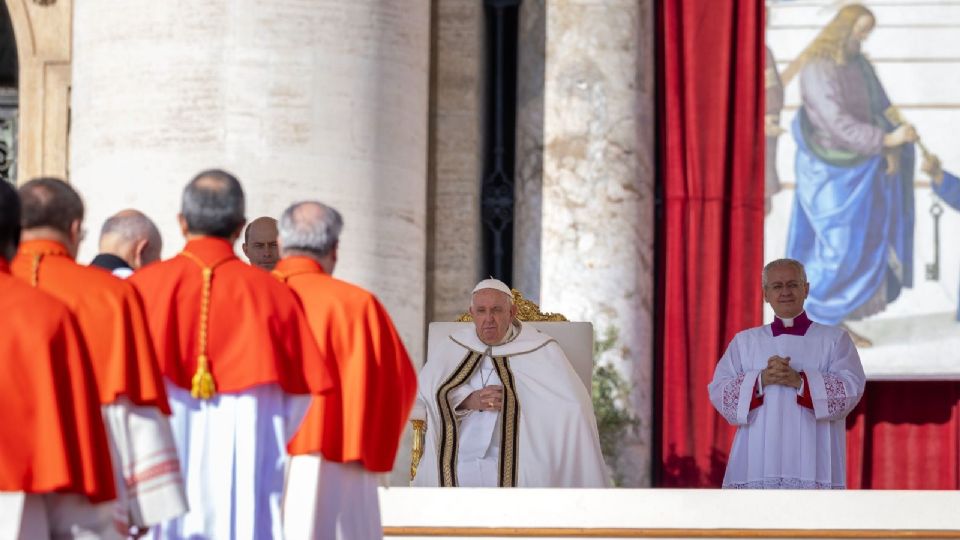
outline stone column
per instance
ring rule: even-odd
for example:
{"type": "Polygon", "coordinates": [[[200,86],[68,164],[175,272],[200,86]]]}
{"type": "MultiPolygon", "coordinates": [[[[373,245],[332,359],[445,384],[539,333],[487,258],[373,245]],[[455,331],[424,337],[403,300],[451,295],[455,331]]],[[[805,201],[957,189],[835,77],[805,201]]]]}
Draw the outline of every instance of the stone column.
{"type": "Polygon", "coordinates": [[[67,151],[71,62],[71,15],[73,8],[73,0],[38,1],[34,0],[6,0],[6,5],[16,37],[19,68],[19,125],[17,167],[17,182],[21,183],[38,176],[67,177],[67,151]]]}
{"type": "Polygon", "coordinates": [[[515,189],[514,278],[512,285],[532,301],[539,303],[541,298],[541,257],[544,141],[544,119],[546,16],[545,0],[524,0],[520,6],[518,68],[515,189]]]}
{"type": "Polygon", "coordinates": [[[480,270],[480,179],[482,168],[481,102],[483,91],[483,6],[480,0],[439,0],[434,2],[433,63],[429,174],[430,178],[428,272],[428,321],[450,321],[466,311],[472,289],[478,279],[480,270]]]}
{"type": "Polygon", "coordinates": [[[652,400],[654,185],[654,113],[653,0],[611,0],[603,3],[589,0],[525,1],[524,14],[530,21],[542,16],[545,32],[542,111],[542,163],[537,164],[537,96],[529,94],[524,102],[534,109],[520,112],[529,136],[521,149],[518,191],[524,211],[518,215],[530,225],[540,219],[540,226],[518,227],[527,238],[517,243],[527,264],[518,265],[526,274],[521,281],[536,284],[537,275],[528,275],[539,270],[539,296],[544,310],[561,312],[569,318],[593,322],[598,339],[613,338],[610,349],[599,359],[617,366],[632,388],[631,407],[640,420],[639,430],[628,439],[619,468],[625,485],[644,486],[650,483],[652,400]],[[537,185],[536,168],[542,167],[542,183],[537,185]]]}
{"type": "Polygon", "coordinates": [[[422,358],[425,311],[427,132],[429,85],[430,3],[401,0],[277,0],[265,3],[248,0],[85,0],[74,5],[74,44],[70,162],[73,183],[81,190],[88,207],[87,227],[92,233],[81,254],[81,261],[94,254],[96,234],[105,217],[124,207],[137,207],[155,219],[163,232],[165,257],[177,252],[184,244],[174,224],[182,188],[197,171],[220,166],[238,175],[246,190],[248,219],[263,215],[276,216],[293,201],[316,198],[339,208],[345,219],[337,276],[374,291],[388,308],[414,361],[422,358]]]}

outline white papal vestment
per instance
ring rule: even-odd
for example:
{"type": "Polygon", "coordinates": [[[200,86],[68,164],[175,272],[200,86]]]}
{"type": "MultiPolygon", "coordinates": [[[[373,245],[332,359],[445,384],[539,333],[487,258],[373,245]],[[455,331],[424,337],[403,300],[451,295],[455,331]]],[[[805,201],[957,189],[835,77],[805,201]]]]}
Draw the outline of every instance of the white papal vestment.
{"type": "Polygon", "coordinates": [[[429,358],[419,376],[418,402],[413,417],[420,415],[428,421],[424,451],[413,485],[421,486],[609,487],[609,481],[601,452],[591,398],[560,348],[552,338],[528,326],[520,326],[518,332],[504,344],[489,347],[480,341],[473,326],[456,331],[438,347],[429,351],[429,358]],[[456,407],[474,391],[490,385],[502,385],[504,401],[501,412],[457,411],[456,407]]]}
{"type": "Polygon", "coordinates": [[[865,384],[865,376],[854,343],[843,329],[811,322],[804,335],[781,334],[774,337],[771,324],[750,329],[737,334],[717,365],[713,380],[708,386],[711,402],[727,421],[738,427],[732,446],[723,483],[724,488],[776,488],[841,489],[845,487],[845,418],[861,398],[865,384]],[[751,402],[758,391],[757,379],[771,356],[790,357],[790,367],[805,374],[807,384],[799,390],[781,385],[772,385],[762,389],[762,403],[751,410],[751,402]],[[798,394],[809,397],[813,410],[798,403],[798,394]]]}

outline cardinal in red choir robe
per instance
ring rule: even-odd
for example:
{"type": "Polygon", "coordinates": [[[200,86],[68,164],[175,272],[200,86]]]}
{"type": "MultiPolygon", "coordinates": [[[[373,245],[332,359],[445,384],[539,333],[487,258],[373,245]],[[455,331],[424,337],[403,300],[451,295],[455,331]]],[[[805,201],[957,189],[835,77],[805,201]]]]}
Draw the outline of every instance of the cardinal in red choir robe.
{"type": "Polygon", "coordinates": [[[187,509],[176,450],[167,417],[170,410],[156,357],[148,331],[141,300],[133,286],[100,269],[79,265],[74,261],[82,236],[83,204],[78,194],[66,183],[58,179],[42,178],[27,182],[19,189],[22,206],[23,239],[12,265],[13,274],[27,283],[51,294],[66,304],[75,315],[91,358],[113,456],[118,492],[118,505],[115,518],[121,524],[143,529],[182,513],[187,509]]]}
{"type": "Polygon", "coordinates": [[[288,439],[292,438],[309,404],[309,394],[335,391],[331,357],[320,354],[299,303],[292,291],[264,270],[243,263],[235,256],[233,246],[244,227],[244,193],[236,177],[218,169],[200,172],[185,188],[179,220],[187,243],[183,250],[171,259],[145,267],[130,278],[142,294],[173,411],[172,424],[186,480],[190,512],[163,525],[156,535],[160,538],[282,538],[281,507],[288,439]]]}
{"type": "Polygon", "coordinates": [[[351,540],[382,538],[377,489],[377,473],[391,472],[405,423],[416,394],[416,375],[405,348],[386,311],[374,295],[364,289],[332,277],[337,258],[338,240],[343,224],[339,211],[317,202],[301,202],[285,210],[280,223],[280,243],[283,257],[274,269],[274,275],[291,287],[303,304],[314,337],[322,353],[335,360],[341,391],[315,397],[299,431],[289,445],[292,458],[285,502],[285,531],[287,539],[316,538],[351,540]]]}
{"type": "Polygon", "coordinates": [[[20,208],[16,192],[7,182],[0,182],[0,326],[0,371],[0,404],[5,414],[0,426],[0,537],[31,539],[79,532],[102,537],[116,537],[112,519],[115,488],[109,448],[100,411],[100,402],[92,366],[74,317],[61,301],[11,276],[8,262],[14,255],[20,234],[20,208]]]}

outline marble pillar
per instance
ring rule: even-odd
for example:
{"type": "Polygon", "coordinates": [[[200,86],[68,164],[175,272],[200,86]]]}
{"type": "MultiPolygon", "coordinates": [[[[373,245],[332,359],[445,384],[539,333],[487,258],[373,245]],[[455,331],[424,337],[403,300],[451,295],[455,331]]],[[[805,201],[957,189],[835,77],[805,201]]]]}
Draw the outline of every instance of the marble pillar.
{"type": "Polygon", "coordinates": [[[514,238],[514,273],[512,286],[523,293],[530,300],[540,303],[541,278],[542,206],[544,144],[544,85],[546,26],[545,0],[526,0],[521,3],[518,33],[518,66],[515,175],[514,238]]]}
{"type": "MultiPolygon", "coordinates": [[[[318,199],[338,208],[345,218],[336,276],[374,291],[387,307],[413,359],[422,358],[424,340],[427,226],[427,149],[430,43],[430,2],[399,0],[207,0],[85,0],[74,5],[74,44],[70,157],[71,180],[83,194],[88,208],[86,226],[92,233],[79,258],[86,261],[95,253],[97,233],[105,217],[125,207],[139,208],[155,220],[163,233],[165,257],[177,252],[183,245],[175,220],[182,188],[196,172],[220,166],[238,175],[245,188],[248,218],[278,214],[296,200],[318,199]]],[[[401,455],[398,479],[408,466],[401,455]]]]}
{"type": "Polygon", "coordinates": [[[451,321],[466,311],[472,289],[480,275],[480,180],[482,169],[482,119],[481,115],[483,88],[483,5],[478,0],[437,0],[434,4],[433,59],[432,66],[428,217],[427,307],[428,321],[451,321]]]}
{"type": "MultiPolygon", "coordinates": [[[[539,298],[543,309],[562,313],[572,320],[592,321],[599,340],[614,335],[612,346],[599,360],[616,366],[632,387],[630,406],[641,422],[637,431],[628,437],[618,469],[626,486],[644,486],[650,484],[653,361],[654,121],[653,0],[614,0],[601,2],[586,0],[525,1],[521,29],[543,17],[543,90],[541,111],[521,110],[519,117],[526,135],[518,143],[518,205],[525,209],[518,214],[519,256],[524,258],[518,283],[539,284],[539,298]],[[535,116],[542,113],[542,129],[535,116]]],[[[538,95],[521,96],[521,107],[539,107],[538,95]]],[[[521,76],[539,77],[535,70],[521,70],[521,76]]],[[[537,32],[521,33],[521,40],[537,37],[537,32]]]]}
{"type": "Polygon", "coordinates": [[[73,8],[73,0],[61,0],[53,2],[41,2],[33,0],[5,0],[16,38],[19,70],[19,88],[17,182],[21,183],[39,176],[53,176],[63,178],[68,175],[67,151],[70,116],[71,46],[71,15],[73,8]]]}

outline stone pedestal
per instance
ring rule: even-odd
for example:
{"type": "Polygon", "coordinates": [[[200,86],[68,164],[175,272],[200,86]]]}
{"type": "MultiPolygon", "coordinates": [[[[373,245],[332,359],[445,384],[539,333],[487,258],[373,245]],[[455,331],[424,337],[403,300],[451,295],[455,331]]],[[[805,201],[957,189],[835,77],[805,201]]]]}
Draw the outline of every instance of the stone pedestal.
{"type": "MultiPolygon", "coordinates": [[[[521,134],[519,138],[518,215],[519,283],[537,285],[543,310],[561,312],[572,320],[593,321],[599,339],[613,337],[612,347],[599,360],[616,365],[632,387],[630,406],[641,421],[636,434],[628,438],[619,467],[625,485],[649,486],[652,408],[654,161],[654,112],[653,1],[624,0],[596,1],[567,0],[552,2],[525,2],[523,16],[528,22],[542,18],[545,29],[542,110],[538,112],[540,97],[521,91],[521,134]],[[542,113],[542,129],[537,115],[542,113]]],[[[543,39],[523,21],[521,39],[543,39]]],[[[535,79],[538,75],[536,69],[520,70],[535,79]]]]}
{"type": "Polygon", "coordinates": [[[164,256],[170,256],[184,245],[175,222],[182,188],[197,171],[220,166],[239,176],[247,194],[247,218],[278,214],[294,200],[317,199],[337,207],[345,218],[337,276],[376,292],[390,312],[412,357],[418,362],[423,352],[426,271],[427,129],[429,90],[430,3],[401,0],[281,0],[257,3],[251,0],[170,1],[130,0],[85,0],[74,5],[74,43],[70,161],[72,181],[80,190],[88,207],[87,226],[91,234],[79,258],[86,261],[95,253],[97,231],[106,217],[126,206],[141,209],[156,221],[165,239],[164,256]]]}

